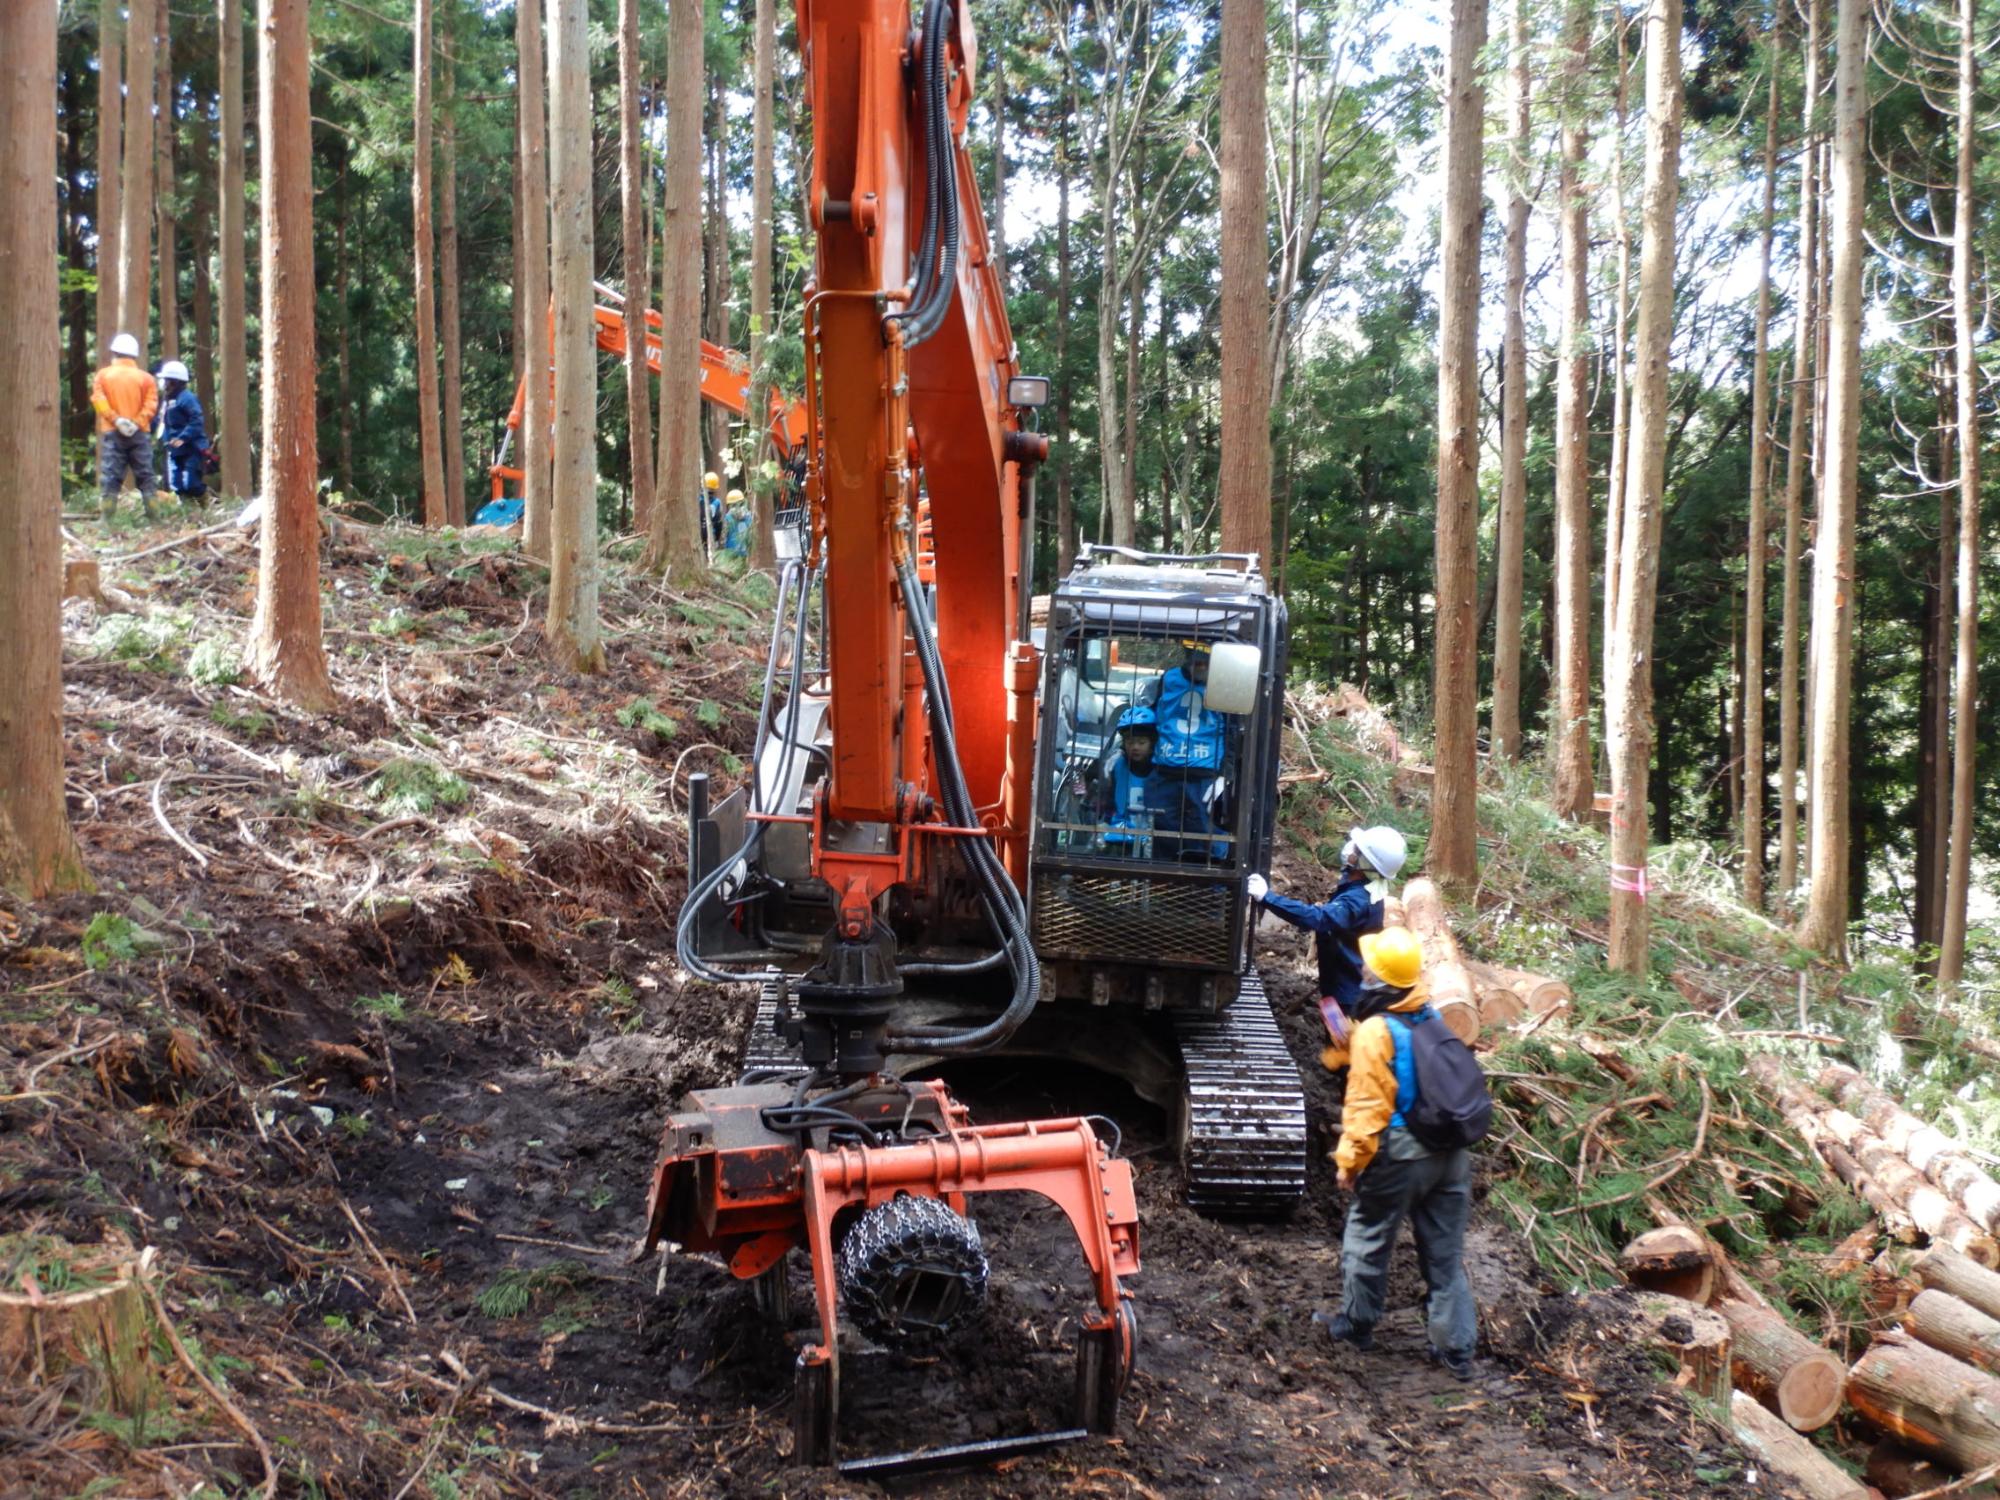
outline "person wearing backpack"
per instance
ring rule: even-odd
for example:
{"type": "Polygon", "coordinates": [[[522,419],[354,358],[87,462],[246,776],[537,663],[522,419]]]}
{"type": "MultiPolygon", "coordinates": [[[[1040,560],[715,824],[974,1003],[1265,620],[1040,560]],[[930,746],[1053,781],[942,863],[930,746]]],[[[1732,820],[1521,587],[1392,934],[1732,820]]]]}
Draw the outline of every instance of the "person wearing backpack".
{"type": "Polygon", "coordinates": [[[1364,983],[1351,1015],[1341,1139],[1333,1156],[1341,1189],[1354,1193],[1342,1242],[1342,1301],[1338,1312],[1313,1315],[1333,1339],[1367,1350],[1384,1309],[1391,1258],[1402,1220],[1410,1218],[1427,1290],[1430,1355],[1460,1381],[1472,1378],[1477,1312],[1462,1263],[1463,1241],[1470,1210],[1471,1147],[1490,1127],[1491,1103],[1477,1060],[1428,1005],[1419,940],[1405,928],[1394,927],[1360,937],[1364,983]]]}

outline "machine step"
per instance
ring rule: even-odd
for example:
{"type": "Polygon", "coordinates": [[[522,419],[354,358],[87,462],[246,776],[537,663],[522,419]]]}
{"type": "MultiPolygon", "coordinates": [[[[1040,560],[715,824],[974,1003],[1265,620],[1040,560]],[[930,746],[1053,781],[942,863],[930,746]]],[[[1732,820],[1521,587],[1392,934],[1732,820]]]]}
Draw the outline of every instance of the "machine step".
{"type": "Polygon", "coordinates": [[[1307,1136],[1305,1103],[1301,1075],[1272,1013],[1258,972],[1245,972],[1236,999],[1218,1016],[1175,1016],[1187,1087],[1187,1133],[1183,1150],[1187,1202],[1203,1213],[1265,1218],[1283,1215],[1296,1206],[1305,1192],[1307,1136]]]}

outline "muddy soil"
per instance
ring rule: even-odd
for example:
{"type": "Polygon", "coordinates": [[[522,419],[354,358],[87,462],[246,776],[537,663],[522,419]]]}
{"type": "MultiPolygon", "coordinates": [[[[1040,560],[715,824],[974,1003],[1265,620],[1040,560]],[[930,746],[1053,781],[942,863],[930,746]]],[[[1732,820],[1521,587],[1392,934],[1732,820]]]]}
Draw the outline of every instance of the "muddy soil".
{"type": "MultiPolygon", "coordinates": [[[[1134,1284],[1143,1345],[1117,1434],[992,1466],[876,1487],[791,1465],[787,1413],[797,1329],[765,1315],[717,1262],[693,1255],[632,1263],[655,1139],[680,1092],[735,1077],[751,998],[681,983],[670,924],[686,876],[679,830],[643,815],[559,817],[520,786],[487,818],[510,841],[424,899],[341,917],[345,901],[286,880],[211,807],[183,830],[215,855],[198,871],[119,787],[161,774],[170,740],[103,731],[129,763],[116,777],[75,734],[71,778],[97,805],[72,807],[104,893],[18,913],[0,976],[0,1226],[33,1224],[84,1243],[109,1234],[160,1248],[168,1309],[272,1446],[284,1496],[1099,1495],[1620,1497],[1753,1494],[1742,1461],[1633,1348],[1602,1336],[1619,1310],[1546,1285],[1509,1232],[1482,1218],[1467,1249],[1484,1331],[1479,1377],[1463,1385],[1424,1360],[1420,1282],[1406,1242],[1375,1353],[1329,1345],[1308,1320],[1337,1297],[1340,1200],[1322,1156],[1338,1118],[1339,1082],[1320,1068],[1307,950],[1282,927],[1264,937],[1271,987],[1309,1086],[1316,1145],[1307,1201],[1283,1224],[1209,1222],[1186,1209],[1163,1119],[1126,1090],[1078,1069],[994,1063],[949,1075],[979,1119],[1086,1110],[1116,1117],[1139,1182],[1144,1270],[1134,1284]],[[79,976],[68,973],[93,913],[143,900],[174,946],[79,976]]],[[[994,1286],[980,1326],[955,1347],[923,1359],[855,1346],[844,1351],[843,1453],[881,1453],[1068,1426],[1077,1315],[1089,1304],[1080,1256],[1049,1205],[1003,1196],[981,1206],[994,1286]]],[[[259,1457],[187,1380],[171,1377],[172,1407],[141,1433],[63,1422],[0,1424],[1,1493],[167,1495],[255,1488],[259,1457]]],[[[502,654],[487,677],[396,689],[340,724],[284,721],[260,745],[326,755],[402,716],[435,726],[473,715],[527,670],[502,654]]],[[[73,717],[208,715],[200,695],[103,670],[72,691],[73,717]]],[[[607,684],[558,684],[571,703],[604,704],[659,685],[656,656],[628,655],[607,684]]],[[[475,618],[514,618],[503,584],[476,580],[451,596],[475,618]]],[[[744,736],[748,682],[739,676],[717,737],[744,736]]],[[[792,1257],[793,1323],[810,1316],[805,1267],[792,1257]]]]}

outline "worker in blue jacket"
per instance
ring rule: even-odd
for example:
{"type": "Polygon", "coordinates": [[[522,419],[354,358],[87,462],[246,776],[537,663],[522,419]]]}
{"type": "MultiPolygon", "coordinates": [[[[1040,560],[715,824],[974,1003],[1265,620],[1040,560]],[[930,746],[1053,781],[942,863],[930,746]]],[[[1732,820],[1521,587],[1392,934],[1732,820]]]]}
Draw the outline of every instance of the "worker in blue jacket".
{"type": "Polygon", "coordinates": [[[1332,896],[1316,906],[1270,891],[1263,875],[1251,875],[1248,885],[1250,896],[1283,921],[1314,933],[1322,998],[1334,999],[1342,1012],[1351,1012],[1360,995],[1363,979],[1360,937],[1383,929],[1390,883],[1407,859],[1407,843],[1398,830],[1385,826],[1353,830],[1343,852],[1343,872],[1332,896]]]}
{"type": "Polygon", "coordinates": [[[167,360],[159,370],[160,400],[157,418],[158,434],[165,452],[167,485],[185,505],[195,505],[204,501],[207,446],[203,408],[191,386],[188,368],[181,360],[167,360]]]}

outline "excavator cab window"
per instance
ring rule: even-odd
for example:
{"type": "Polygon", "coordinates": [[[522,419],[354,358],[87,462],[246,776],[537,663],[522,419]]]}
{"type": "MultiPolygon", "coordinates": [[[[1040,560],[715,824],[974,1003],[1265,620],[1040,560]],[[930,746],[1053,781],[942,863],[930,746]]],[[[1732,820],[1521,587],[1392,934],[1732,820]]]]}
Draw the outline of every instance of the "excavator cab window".
{"type": "Polygon", "coordinates": [[[1143,627],[1072,633],[1055,648],[1063,654],[1053,673],[1054,699],[1040,831],[1045,852],[1110,859],[1154,861],[1184,867],[1232,867],[1236,864],[1238,795],[1244,735],[1241,715],[1219,713],[1204,702],[1211,641],[1143,627]]]}

